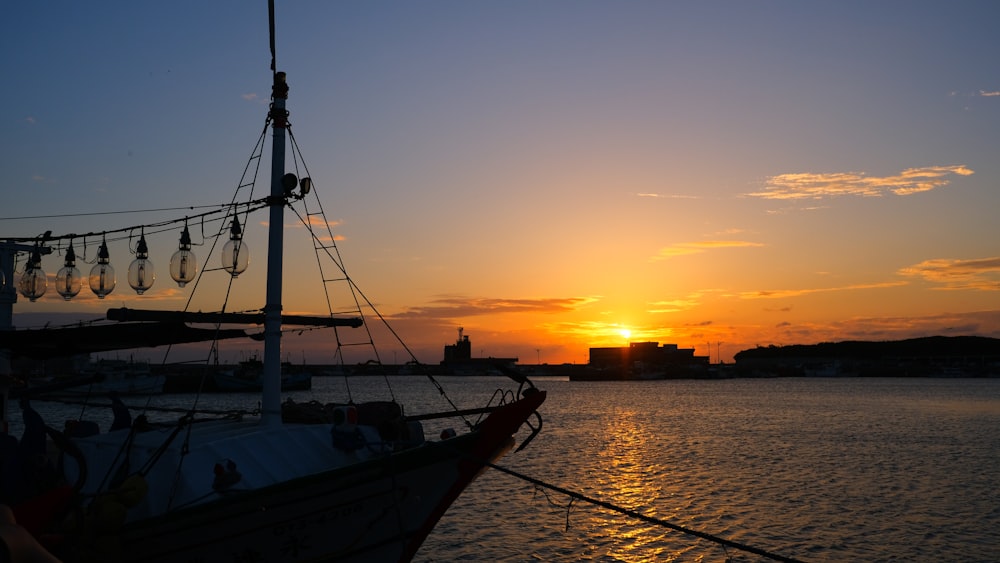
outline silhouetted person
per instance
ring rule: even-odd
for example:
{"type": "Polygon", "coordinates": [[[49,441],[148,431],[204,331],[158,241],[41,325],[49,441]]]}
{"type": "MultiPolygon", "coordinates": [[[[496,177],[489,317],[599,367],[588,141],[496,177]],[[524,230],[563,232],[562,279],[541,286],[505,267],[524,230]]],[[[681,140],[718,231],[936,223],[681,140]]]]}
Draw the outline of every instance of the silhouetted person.
{"type": "Polygon", "coordinates": [[[24,429],[17,450],[17,458],[20,468],[22,486],[16,491],[11,491],[14,495],[14,502],[18,502],[24,499],[32,497],[47,489],[54,472],[54,467],[48,456],[46,425],[40,414],[32,408],[26,399],[20,399],[24,429]]]}
{"type": "Polygon", "coordinates": [[[39,456],[45,457],[47,453],[47,441],[44,421],[39,413],[31,407],[27,399],[21,398],[20,404],[24,426],[22,437],[19,444],[19,452],[23,460],[28,460],[39,456]]]}
{"type": "Polygon", "coordinates": [[[130,428],[132,424],[132,418],[127,406],[121,400],[117,391],[111,391],[109,395],[112,401],[112,409],[114,416],[113,422],[109,431],[130,428]]]}

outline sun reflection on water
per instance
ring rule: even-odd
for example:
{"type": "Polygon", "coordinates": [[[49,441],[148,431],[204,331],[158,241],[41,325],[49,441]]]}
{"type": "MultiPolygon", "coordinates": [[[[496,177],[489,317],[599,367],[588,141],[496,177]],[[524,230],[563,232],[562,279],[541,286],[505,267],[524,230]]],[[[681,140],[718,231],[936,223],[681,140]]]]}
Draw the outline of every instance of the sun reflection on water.
{"type": "MultiPolygon", "coordinates": [[[[652,429],[637,411],[629,408],[614,408],[602,423],[601,446],[596,449],[596,459],[584,485],[597,497],[618,506],[652,517],[662,517],[656,505],[673,493],[664,489],[666,468],[656,459],[662,459],[651,437],[652,429]]],[[[588,529],[588,534],[606,539],[601,559],[627,562],[672,561],[682,557],[688,546],[679,549],[670,549],[666,540],[667,530],[603,509],[595,508],[578,513],[585,518],[581,527],[588,529]]]]}
{"type": "MultiPolygon", "coordinates": [[[[996,380],[855,379],[775,380],[688,381],[580,384],[576,382],[552,383],[545,430],[535,445],[503,461],[522,473],[599,500],[693,530],[787,556],[816,562],[926,560],[955,561],[996,561],[996,490],[1000,490],[995,472],[1000,388],[996,380]]],[[[431,563],[443,561],[650,562],[654,561],[755,562],[765,559],[583,502],[548,493],[495,475],[475,482],[436,528],[417,561],[431,563]]]]}

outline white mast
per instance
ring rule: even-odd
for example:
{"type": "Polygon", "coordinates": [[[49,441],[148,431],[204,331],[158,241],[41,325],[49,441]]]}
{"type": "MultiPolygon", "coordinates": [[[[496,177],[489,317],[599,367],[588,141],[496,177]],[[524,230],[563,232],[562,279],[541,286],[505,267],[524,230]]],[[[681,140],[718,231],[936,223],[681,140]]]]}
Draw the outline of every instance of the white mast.
{"type": "Polygon", "coordinates": [[[264,333],[264,359],[262,409],[262,425],[281,425],[281,337],[283,246],[283,213],[286,200],[284,185],[285,141],[288,112],[284,109],[288,91],[284,72],[275,72],[270,115],[273,125],[272,161],[268,247],[264,333]]]}

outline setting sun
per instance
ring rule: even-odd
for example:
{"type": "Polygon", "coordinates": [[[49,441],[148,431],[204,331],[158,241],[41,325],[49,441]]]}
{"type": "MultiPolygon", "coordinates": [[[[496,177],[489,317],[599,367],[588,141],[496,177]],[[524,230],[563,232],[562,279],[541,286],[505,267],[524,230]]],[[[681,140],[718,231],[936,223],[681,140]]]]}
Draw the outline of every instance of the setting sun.
{"type": "MultiPolygon", "coordinates": [[[[988,56],[1000,42],[983,23],[997,11],[989,1],[959,11],[942,2],[918,14],[970,23],[940,28],[958,39],[926,43],[919,29],[900,26],[891,39],[867,32],[868,21],[838,3],[791,10],[716,10],[700,3],[511,3],[450,11],[419,3],[326,3],[305,0],[290,17],[302,28],[286,48],[341,54],[289,70],[289,112],[311,118],[296,124],[308,154],[325,156],[308,164],[313,194],[336,213],[327,222],[305,213],[303,223],[323,231],[322,247],[336,245],[352,281],[375,301],[402,341],[396,352],[435,365],[462,326],[474,342],[473,354],[555,364],[589,362],[589,348],[624,346],[633,341],[676,345],[722,362],[757,346],[956,335],[1000,336],[1000,266],[995,211],[1000,205],[995,134],[981,124],[1000,120],[1000,92],[988,56]],[[941,52],[941,59],[962,62],[961,79],[896,46],[900,40],[941,52]],[[867,39],[858,44],[850,33],[813,34],[805,45],[798,29],[829,17],[867,39]],[[615,49],[593,50],[595,28],[615,49]],[[904,91],[907,102],[863,94],[904,91]],[[747,96],[739,109],[725,102],[730,91],[747,96]],[[330,91],[338,91],[338,104],[312,94],[330,91]],[[329,22],[340,22],[350,33],[330,33],[329,22]]],[[[269,84],[255,85],[246,73],[245,47],[260,39],[255,26],[214,26],[227,10],[205,2],[196,21],[181,22],[192,38],[171,52],[117,42],[80,40],[79,33],[113,37],[122,20],[168,31],[185,10],[89,8],[89,27],[26,1],[5,18],[17,22],[44,21],[49,34],[36,34],[32,25],[12,25],[3,39],[20,50],[5,68],[21,77],[18,112],[0,131],[2,181],[17,197],[6,197],[0,240],[77,234],[76,249],[91,268],[101,232],[124,229],[108,241],[111,264],[123,274],[135,255],[135,226],[180,218],[169,208],[229,202],[234,171],[221,163],[246,160],[260,126],[246,119],[270,99],[269,84]],[[185,135],[191,111],[141,94],[175,95],[188,83],[212,84],[213,122],[198,136],[185,135]],[[101,60],[102,73],[143,77],[127,95],[106,97],[107,82],[80,74],[76,60],[101,60]],[[74,118],[91,114],[127,115],[96,136],[74,118]],[[182,79],[168,71],[183,56],[199,62],[182,79]],[[141,215],[96,221],[92,213],[146,209],[141,215]],[[126,147],[140,137],[163,144],[126,147]],[[132,180],[140,172],[146,183],[137,191],[132,180]],[[212,48],[211,65],[196,47],[212,48]],[[136,71],[135,49],[145,57],[136,71]]],[[[104,316],[107,306],[88,286],[68,303],[54,285],[68,239],[41,260],[49,291],[37,301],[17,299],[14,324],[23,329],[104,316]]],[[[285,309],[315,316],[329,308],[321,284],[310,228],[285,230],[285,309]]],[[[110,296],[118,307],[181,309],[195,284],[173,285],[165,268],[178,247],[177,232],[144,233],[160,279],[140,296],[123,280],[110,296]]],[[[240,226],[251,257],[227,310],[259,310],[268,220],[240,226]]],[[[316,332],[287,335],[294,354],[318,365],[334,362],[328,336],[316,332]]],[[[355,306],[349,291],[332,297],[337,311],[355,306]]],[[[200,291],[191,308],[217,309],[200,291]]],[[[193,248],[202,269],[209,249],[193,248]]]]}

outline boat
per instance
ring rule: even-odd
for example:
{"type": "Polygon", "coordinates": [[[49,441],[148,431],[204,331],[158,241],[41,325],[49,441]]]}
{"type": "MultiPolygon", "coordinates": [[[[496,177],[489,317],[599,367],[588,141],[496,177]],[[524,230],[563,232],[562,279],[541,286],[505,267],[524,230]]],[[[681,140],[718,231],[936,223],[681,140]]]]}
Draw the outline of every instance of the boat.
{"type": "MultiPolygon", "coordinates": [[[[263,362],[254,356],[229,369],[218,369],[211,374],[214,391],[223,392],[261,392],[263,388],[263,362]]],[[[283,362],[281,373],[281,391],[308,390],[312,388],[312,375],[307,371],[295,369],[289,362],[283,362]]]]}
{"type": "Polygon", "coordinates": [[[154,374],[147,361],[112,359],[100,359],[64,372],[57,369],[49,373],[39,372],[24,380],[19,381],[19,385],[9,388],[9,397],[18,398],[54,394],[70,397],[108,396],[114,394],[121,396],[148,396],[162,393],[167,378],[162,374],[154,374]]]}
{"type": "Polygon", "coordinates": [[[165,378],[162,374],[153,374],[148,361],[138,361],[133,358],[128,360],[117,359],[99,359],[91,363],[82,370],[80,374],[91,382],[75,387],[67,387],[63,392],[72,393],[84,393],[93,395],[115,393],[119,395],[150,395],[162,392],[165,378]]]}
{"type": "MultiPolygon", "coordinates": [[[[286,107],[289,87],[284,73],[276,70],[274,0],[269,1],[272,99],[263,130],[272,137],[270,187],[267,196],[236,201],[223,220],[230,223],[229,242],[221,252],[224,269],[211,272],[235,280],[246,266],[238,216],[267,211],[268,247],[265,296],[261,310],[202,312],[109,308],[106,317],[115,338],[86,340],[86,351],[170,345],[215,337],[251,336],[264,339],[260,409],[217,416],[194,408],[159,422],[140,414],[127,427],[105,432],[58,432],[36,420],[39,416],[25,399],[25,436],[48,436],[49,446],[62,452],[57,465],[62,482],[24,492],[14,509],[18,522],[36,536],[49,551],[65,561],[140,562],[214,561],[409,561],[461,492],[500,457],[523,448],[535,438],[543,423],[538,411],[547,395],[526,377],[514,374],[511,388],[484,398],[481,407],[460,409],[453,402],[441,412],[410,414],[394,399],[356,403],[348,397],[342,402],[319,405],[281,400],[282,327],[291,325],[334,331],[339,344],[342,333],[365,330],[368,322],[384,320],[366,298],[346,316],[337,312],[312,316],[282,314],[283,229],[285,209],[319,201],[310,179],[285,172],[286,146],[296,149],[286,107]],[[422,422],[453,417],[459,427],[426,437],[422,422]],[[200,333],[187,330],[193,324],[211,324],[200,333]],[[250,325],[263,327],[262,333],[250,334],[250,325]]],[[[0,241],[0,264],[4,281],[0,291],[0,349],[31,355],[33,344],[52,347],[49,340],[12,329],[12,307],[16,299],[13,264],[18,253],[30,257],[16,289],[33,301],[44,288],[39,256],[72,247],[72,235],[44,235],[0,241]]],[[[353,293],[359,295],[330,242],[310,231],[317,252],[331,259],[353,293]]],[[[139,293],[151,290],[152,276],[132,275],[128,282],[139,293]]],[[[328,224],[316,205],[304,213],[304,225],[328,224]]],[[[115,283],[100,270],[101,282],[90,289],[103,298],[115,283]]],[[[56,277],[59,293],[72,293],[71,278],[56,277]]],[[[94,270],[107,266],[107,251],[103,243],[94,270]]],[[[0,354],[0,374],[10,373],[9,355],[0,354]]],[[[175,276],[178,284],[198,285],[199,277],[175,276]]],[[[135,261],[145,260],[145,240],[139,240],[135,261]]],[[[184,252],[188,229],[186,216],[179,253],[184,252]]],[[[428,375],[443,396],[445,390],[428,375]]],[[[82,335],[88,327],[72,327],[82,335]]]]}

